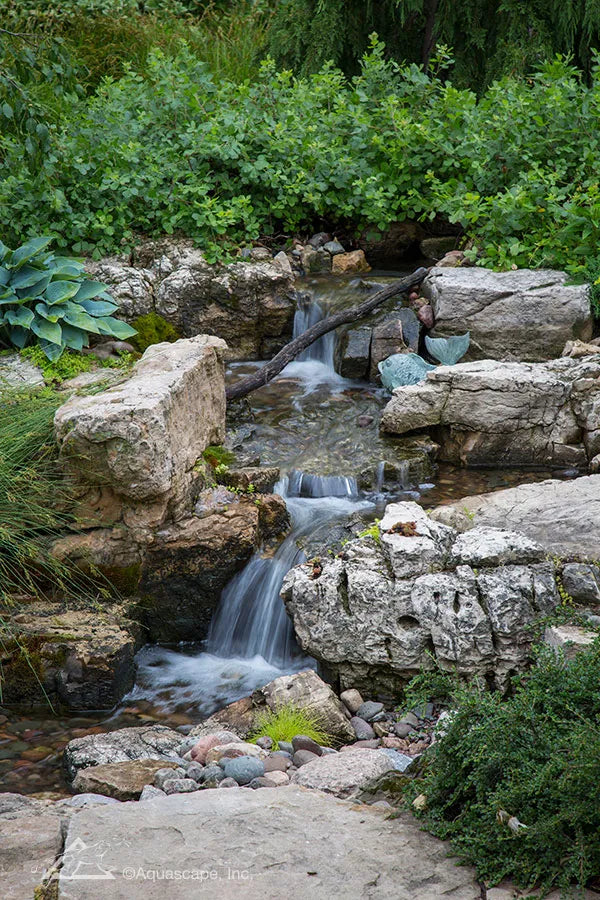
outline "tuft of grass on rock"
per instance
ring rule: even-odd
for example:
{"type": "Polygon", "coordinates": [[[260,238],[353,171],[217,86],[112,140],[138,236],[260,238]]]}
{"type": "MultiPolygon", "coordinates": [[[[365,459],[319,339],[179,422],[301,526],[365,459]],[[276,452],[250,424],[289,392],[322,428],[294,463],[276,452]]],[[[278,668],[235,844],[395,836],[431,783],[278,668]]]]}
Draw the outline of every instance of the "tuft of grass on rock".
{"type": "Polygon", "coordinates": [[[296,735],[304,735],[315,741],[322,746],[331,746],[332,738],[325,728],[321,718],[316,714],[301,708],[294,704],[287,704],[274,711],[270,710],[259,715],[255,729],[250,738],[251,741],[255,741],[261,737],[268,736],[273,740],[273,749],[277,749],[281,741],[289,743],[296,735]]]}

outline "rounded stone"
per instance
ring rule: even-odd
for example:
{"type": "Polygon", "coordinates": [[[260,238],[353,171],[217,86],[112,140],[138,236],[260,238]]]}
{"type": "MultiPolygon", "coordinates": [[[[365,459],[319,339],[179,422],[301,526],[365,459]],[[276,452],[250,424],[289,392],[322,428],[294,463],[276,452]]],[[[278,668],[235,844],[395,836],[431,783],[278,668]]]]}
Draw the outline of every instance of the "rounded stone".
{"type": "Polygon", "coordinates": [[[265,775],[264,780],[269,782],[275,786],[281,786],[285,785],[289,783],[289,777],[287,773],[279,771],[271,771],[265,775]]]}
{"type": "Polygon", "coordinates": [[[350,721],[357,739],[358,740],[373,740],[376,736],[375,732],[369,723],[360,717],[356,716],[353,716],[350,721]]]}
{"type": "Polygon", "coordinates": [[[186,772],[186,777],[192,779],[200,783],[203,779],[205,768],[197,762],[191,762],[188,766],[186,772]]]}
{"type": "Polygon", "coordinates": [[[278,741],[278,747],[279,751],[283,751],[286,752],[292,756],[294,752],[294,749],[291,743],[282,741],[278,741]]]}
{"type": "Polygon", "coordinates": [[[350,689],[343,691],[340,695],[340,699],[352,714],[354,715],[363,704],[364,702],[362,697],[359,691],[354,689],[350,689]]]}
{"type": "Polygon", "coordinates": [[[384,704],[380,702],[370,701],[366,701],[360,706],[356,712],[356,715],[360,718],[368,722],[372,720],[373,718],[384,710],[384,704]]]}
{"type": "Polygon", "coordinates": [[[202,776],[201,783],[206,784],[209,782],[213,783],[218,783],[225,778],[223,771],[219,766],[215,765],[205,767],[202,776]]]}
{"type": "Polygon", "coordinates": [[[268,788],[275,788],[277,785],[273,782],[267,778],[263,776],[253,778],[247,785],[251,789],[268,788]]]}
{"type": "Polygon", "coordinates": [[[292,740],[292,746],[295,752],[301,750],[309,751],[318,756],[322,756],[322,748],[316,741],[305,735],[296,735],[292,740]]]}
{"type": "Polygon", "coordinates": [[[269,751],[273,748],[273,742],[272,738],[267,735],[264,736],[260,737],[255,742],[257,746],[264,750],[269,751]]]}
{"type": "Polygon", "coordinates": [[[168,795],[172,794],[193,792],[199,789],[198,783],[194,780],[190,778],[172,778],[164,781],[163,788],[164,793],[168,795]]]}
{"type": "Polygon", "coordinates": [[[402,722],[398,723],[394,726],[394,732],[397,737],[403,739],[407,737],[414,729],[411,725],[402,722]]]}
{"type": "Polygon", "coordinates": [[[254,779],[264,775],[264,765],[263,761],[250,756],[242,757],[226,759],[223,770],[226,777],[234,778],[237,783],[241,785],[249,784],[254,779]]]}
{"type": "Polygon", "coordinates": [[[294,765],[299,768],[314,760],[319,759],[319,755],[315,754],[308,750],[299,750],[294,753],[293,760],[294,765]]]}
{"type": "Polygon", "coordinates": [[[232,732],[226,731],[222,731],[201,736],[191,748],[191,754],[193,759],[203,765],[206,763],[206,756],[209,750],[217,746],[232,743],[240,743],[241,739],[232,732]]]}
{"type": "Polygon", "coordinates": [[[232,778],[225,778],[218,784],[218,788],[231,788],[235,787],[235,788],[239,787],[238,783],[232,778]]]}
{"type": "Polygon", "coordinates": [[[285,772],[292,764],[291,760],[284,756],[273,755],[264,760],[264,769],[265,773],[268,773],[276,771],[285,772]]]}

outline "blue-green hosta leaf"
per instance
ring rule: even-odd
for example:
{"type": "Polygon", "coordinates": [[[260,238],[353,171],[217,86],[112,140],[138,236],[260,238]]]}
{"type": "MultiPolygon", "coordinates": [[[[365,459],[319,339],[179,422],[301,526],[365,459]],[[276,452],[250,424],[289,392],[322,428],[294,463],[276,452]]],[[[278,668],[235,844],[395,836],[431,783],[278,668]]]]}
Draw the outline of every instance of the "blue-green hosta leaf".
{"type": "Polygon", "coordinates": [[[39,337],[51,343],[62,344],[62,333],[61,326],[57,323],[52,323],[41,317],[35,316],[30,327],[33,332],[39,337]]]}
{"type": "Polygon", "coordinates": [[[13,269],[18,269],[46,248],[53,239],[50,237],[38,237],[29,241],[14,251],[7,267],[13,269]]]}
{"type": "Polygon", "coordinates": [[[67,324],[63,322],[61,325],[62,328],[63,340],[68,348],[80,351],[84,347],[89,347],[89,340],[87,332],[67,324]]]}
{"type": "Polygon", "coordinates": [[[0,265],[0,285],[6,285],[10,277],[10,273],[8,269],[0,265]]]}
{"type": "Polygon", "coordinates": [[[126,323],[111,316],[108,316],[96,319],[101,333],[122,340],[135,335],[137,331],[126,323]]]}
{"type": "Polygon", "coordinates": [[[98,334],[102,333],[99,327],[99,320],[90,316],[77,305],[73,303],[69,303],[63,317],[63,321],[72,326],[83,329],[88,332],[98,334]]]}
{"type": "Polygon", "coordinates": [[[41,349],[49,360],[54,361],[60,358],[65,348],[65,344],[58,344],[41,339],[39,343],[41,349]]]}
{"type": "Polygon", "coordinates": [[[11,279],[11,287],[15,290],[29,289],[44,277],[45,273],[37,268],[30,266],[23,266],[20,270],[14,273],[11,279]]]}
{"type": "MultiPolygon", "coordinates": [[[[118,305],[104,300],[84,300],[80,304],[87,313],[93,316],[109,316],[118,309],[118,305]]],[[[75,303],[80,299],[77,295],[74,299],[75,303]]]]}
{"type": "Polygon", "coordinates": [[[50,305],[57,303],[61,303],[71,299],[77,293],[79,286],[76,282],[60,280],[51,282],[46,289],[45,296],[46,302],[50,305]]]}
{"type": "Polygon", "coordinates": [[[62,257],[56,256],[52,258],[51,265],[52,269],[58,271],[63,267],[73,267],[77,269],[80,274],[83,273],[85,267],[83,258],[79,257],[62,257]]]}
{"type": "Polygon", "coordinates": [[[103,283],[91,280],[87,280],[82,283],[73,299],[77,302],[83,303],[81,302],[97,297],[98,295],[106,290],[107,286],[103,283]]]}
{"type": "Polygon", "coordinates": [[[63,318],[64,312],[64,306],[58,305],[51,307],[41,301],[35,305],[35,310],[38,315],[50,322],[54,323],[63,318]]]}
{"type": "Polygon", "coordinates": [[[42,277],[39,281],[31,285],[30,289],[28,289],[28,293],[33,296],[37,297],[42,295],[48,286],[51,280],[51,275],[47,274],[42,277]]]}
{"type": "Polygon", "coordinates": [[[3,263],[12,252],[0,239],[0,263],[3,263]]]}
{"type": "Polygon", "coordinates": [[[4,320],[11,325],[19,325],[26,329],[28,329],[34,318],[34,313],[32,310],[25,307],[20,307],[14,310],[8,310],[4,315],[4,320]]]}
{"type": "Polygon", "coordinates": [[[25,346],[29,335],[27,330],[20,326],[13,326],[10,330],[10,337],[12,344],[22,350],[25,346]]]}
{"type": "Polygon", "coordinates": [[[7,289],[6,291],[0,292],[0,305],[13,305],[11,304],[19,305],[21,302],[20,298],[11,290],[7,289]]]}
{"type": "Polygon", "coordinates": [[[443,365],[454,365],[468,350],[470,343],[470,331],[462,335],[454,336],[447,338],[434,338],[427,336],[425,338],[425,344],[428,352],[443,365]]]}

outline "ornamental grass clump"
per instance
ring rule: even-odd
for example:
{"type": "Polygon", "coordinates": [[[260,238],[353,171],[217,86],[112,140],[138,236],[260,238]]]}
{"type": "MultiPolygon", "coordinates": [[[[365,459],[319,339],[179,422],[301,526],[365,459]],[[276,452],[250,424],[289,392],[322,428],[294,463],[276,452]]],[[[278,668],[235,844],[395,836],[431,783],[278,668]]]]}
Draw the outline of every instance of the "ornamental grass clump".
{"type": "Polygon", "coordinates": [[[413,782],[409,791],[426,796],[425,808],[421,813],[429,830],[442,839],[450,839],[453,850],[464,863],[475,865],[479,877],[491,886],[508,877],[524,888],[536,888],[541,896],[557,886],[568,896],[574,885],[583,886],[600,878],[600,803],[597,798],[600,773],[600,638],[570,661],[546,647],[540,649],[536,667],[513,682],[513,693],[506,701],[497,693],[448,683],[454,713],[445,726],[446,734],[433,746],[423,780],[413,782]]]}
{"type": "Polygon", "coordinates": [[[317,714],[292,704],[286,704],[274,710],[266,711],[258,716],[255,729],[249,740],[256,741],[259,737],[269,736],[273,742],[273,749],[278,749],[280,741],[290,743],[295,736],[302,735],[309,737],[321,746],[330,746],[332,742],[332,737],[326,730],[321,718],[317,714]]]}

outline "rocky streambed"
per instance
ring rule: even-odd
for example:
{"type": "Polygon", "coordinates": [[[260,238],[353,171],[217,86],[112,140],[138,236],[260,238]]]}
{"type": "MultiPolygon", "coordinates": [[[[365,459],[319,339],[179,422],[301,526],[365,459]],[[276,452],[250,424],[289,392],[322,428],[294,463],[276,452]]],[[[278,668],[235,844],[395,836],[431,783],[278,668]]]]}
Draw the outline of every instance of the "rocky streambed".
{"type": "MultiPolygon", "coordinates": [[[[77,862],[94,865],[93,853],[71,858],[63,837],[131,828],[128,800],[149,800],[147,815],[167,823],[166,803],[180,803],[183,817],[193,796],[209,816],[216,808],[209,795],[228,796],[259,818],[265,801],[234,800],[240,788],[278,788],[275,808],[292,812],[311,802],[324,821],[345,820],[346,809],[303,799],[299,787],[380,806],[394,803],[400,775],[409,777],[435,740],[440,707],[404,708],[399,698],[410,677],[434,665],[501,690],[529,665],[532,643],[541,637],[570,654],[589,643],[600,620],[600,475],[586,475],[597,467],[599,365],[583,293],[554,273],[476,274],[468,290],[469,270],[433,269],[415,302],[392,302],[371,323],[320,339],[274,381],[225,412],[224,386],[254,369],[256,358],[341,306],[351,305],[382,281],[373,273],[332,278],[319,273],[346,255],[329,242],[275,259],[238,264],[217,278],[190,247],[150,254],[145,265],[105,260],[98,273],[113,279],[134,313],[157,308],[196,336],[199,325],[220,335],[225,315],[229,350],[219,336],[201,335],[151,347],[129,375],[98,393],[75,392],[56,415],[61,462],[77,485],[80,531],[59,540],[55,553],[106,572],[123,587],[120,602],[92,611],[34,603],[13,617],[11,628],[36,651],[37,685],[75,718],[40,715],[35,684],[25,697],[15,654],[5,653],[5,707],[0,714],[0,769],[6,800],[0,811],[16,835],[37,823],[48,837],[46,856],[64,867],[58,895],[68,897],[67,875],[77,862]],[[461,322],[473,329],[472,362],[436,368],[419,384],[396,388],[391,398],[375,380],[378,362],[394,353],[423,352],[424,325],[437,336],[461,332],[461,322]],[[316,714],[327,726],[333,747],[296,734],[278,746],[253,736],[261,715],[291,702],[316,714]],[[544,309],[551,329],[547,347],[512,319],[544,309]],[[568,596],[579,624],[548,624],[568,596]],[[505,334],[489,340],[482,316],[505,334]],[[297,281],[298,260],[315,273],[297,281]],[[251,342],[242,339],[248,324],[257,331],[251,342]],[[11,799],[14,793],[35,795],[31,801],[11,799]],[[554,360],[564,339],[568,356],[554,360]],[[223,365],[233,346],[238,360],[223,365]]],[[[439,878],[453,897],[481,896],[469,872],[459,884],[442,865],[439,878]]],[[[439,896],[425,881],[414,883],[420,897],[439,896]]],[[[223,834],[232,835],[228,812],[222,813],[223,834]]],[[[364,883],[347,896],[364,896],[364,883]]]]}

